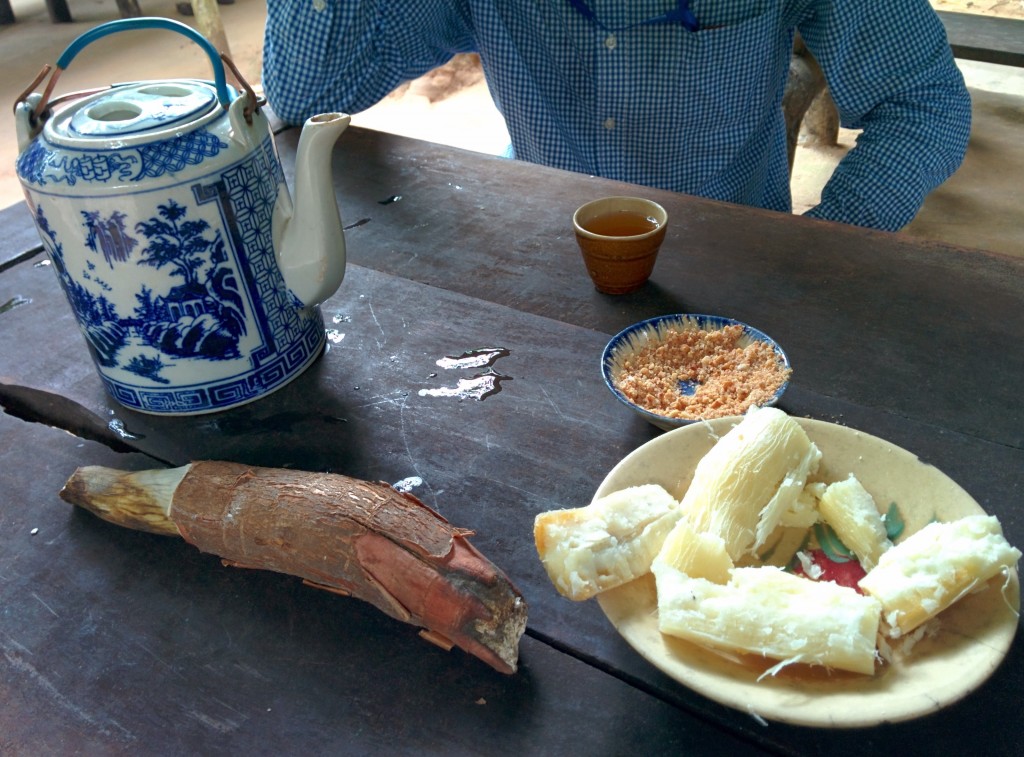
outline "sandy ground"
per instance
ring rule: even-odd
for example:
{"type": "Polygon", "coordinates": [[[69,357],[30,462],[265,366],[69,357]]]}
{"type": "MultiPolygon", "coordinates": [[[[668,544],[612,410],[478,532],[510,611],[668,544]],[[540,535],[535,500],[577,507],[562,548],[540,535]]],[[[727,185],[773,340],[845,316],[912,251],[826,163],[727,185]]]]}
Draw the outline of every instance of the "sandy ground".
{"type": "Polygon", "coordinates": [[[945,11],[973,13],[1011,18],[1024,19],[1024,2],[1020,0],[931,0],[931,4],[936,10],[945,11]]]}
{"type": "MultiPolygon", "coordinates": [[[[1024,70],[961,61],[974,103],[974,125],[967,159],[956,175],[930,196],[917,219],[902,233],[929,239],[1024,256],[1024,194],[1019,185],[1024,172],[1024,70]]],[[[490,98],[478,67],[463,58],[397,90],[377,105],[352,119],[359,125],[492,154],[504,153],[509,136],[490,98]]],[[[135,31],[98,40],[79,54],[61,77],[58,93],[134,79],[209,76],[211,64],[191,42],[170,32],[135,31]]],[[[46,63],[53,63],[74,38],[95,25],[118,17],[115,0],[77,0],[69,4],[75,19],[71,24],[50,24],[43,0],[12,0],[18,23],[0,29],[0,64],[6,72],[0,87],[11,105],[46,63]]],[[[265,6],[263,0],[240,0],[220,8],[232,58],[249,82],[258,86],[265,6]]],[[[834,166],[854,143],[856,133],[843,130],[837,147],[802,144],[798,149],[792,180],[795,213],[813,206],[834,166]]],[[[0,121],[0,208],[23,200],[13,167],[18,148],[10,105],[0,121]]],[[[1024,0],[932,0],[936,9],[1024,18],[1024,0]]],[[[178,13],[173,0],[140,0],[144,13],[192,22],[178,13]]]]}

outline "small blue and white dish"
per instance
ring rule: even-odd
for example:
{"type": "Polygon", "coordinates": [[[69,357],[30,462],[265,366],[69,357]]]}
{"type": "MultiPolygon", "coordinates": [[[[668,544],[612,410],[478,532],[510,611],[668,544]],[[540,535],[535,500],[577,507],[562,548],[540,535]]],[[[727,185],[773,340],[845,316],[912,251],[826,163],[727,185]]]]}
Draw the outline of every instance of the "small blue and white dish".
{"type": "MultiPolygon", "coordinates": [[[[627,397],[618,387],[625,362],[643,348],[663,340],[669,332],[692,330],[715,331],[731,326],[741,326],[742,334],[736,343],[736,347],[745,347],[754,342],[761,342],[771,347],[781,366],[788,374],[791,370],[789,359],[779,345],[766,334],[744,323],[725,317],[697,314],[674,314],[651,318],[632,325],[615,335],[605,347],[602,358],[602,375],[607,386],[615,397],[641,417],[662,430],[671,430],[700,420],[663,415],[640,406],[627,397]]],[[[763,407],[775,405],[787,388],[789,381],[788,376],[769,399],[756,404],[763,407]]],[[[699,386],[693,381],[679,381],[679,387],[682,394],[693,395],[699,386]]]]}

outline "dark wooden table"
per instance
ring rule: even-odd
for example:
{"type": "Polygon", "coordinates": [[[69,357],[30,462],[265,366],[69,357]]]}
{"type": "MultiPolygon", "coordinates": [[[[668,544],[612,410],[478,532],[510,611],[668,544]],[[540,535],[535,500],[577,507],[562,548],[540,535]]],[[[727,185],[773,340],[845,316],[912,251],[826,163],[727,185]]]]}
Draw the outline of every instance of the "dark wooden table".
{"type": "MultiPolygon", "coordinates": [[[[979,690],[947,710],[909,722],[849,731],[764,723],[707,699],[652,668],[619,637],[594,602],[574,603],[557,596],[538,561],[532,541],[532,517],[543,510],[584,504],[615,461],[659,433],[617,404],[600,380],[599,356],[610,334],[644,317],[673,312],[721,313],[755,325],[780,340],[796,369],[782,407],[792,414],[842,423],[890,440],[944,470],[1001,520],[1010,543],[1024,544],[1021,485],[1024,462],[1024,423],[1019,388],[1024,369],[1024,260],[655,191],[353,128],[343,135],[334,153],[337,192],[346,225],[350,264],[342,289],[322,307],[332,338],[328,352],[293,384],[250,406],[210,416],[160,419],[122,409],[106,396],[23,206],[0,212],[0,447],[0,753],[184,753],[735,754],[1020,753],[1024,651],[1019,633],[1005,662],[979,690]],[[511,576],[527,598],[530,614],[517,675],[504,677],[457,650],[445,653],[367,605],[304,587],[287,576],[233,569],[179,541],[120,529],[69,508],[56,495],[75,466],[96,463],[137,470],[201,458],[339,472],[375,481],[423,480],[413,491],[453,522],[478,532],[473,543],[511,576]],[[618,192],[642,193],[666,205],[671,226],[652,280],[638,293],[614,298],[595,293],[580,262],[568,219],[581,201],[618,192]],[[435,361],[481,347],[508,351],[492,368],[504,377],[500,392],[480,401],[421,395],[419,390],[453,385],[474,371],[446,371],[435,361]]],[[[298,133],[287,130],[278,140],[289,174],[298,133]]]]}

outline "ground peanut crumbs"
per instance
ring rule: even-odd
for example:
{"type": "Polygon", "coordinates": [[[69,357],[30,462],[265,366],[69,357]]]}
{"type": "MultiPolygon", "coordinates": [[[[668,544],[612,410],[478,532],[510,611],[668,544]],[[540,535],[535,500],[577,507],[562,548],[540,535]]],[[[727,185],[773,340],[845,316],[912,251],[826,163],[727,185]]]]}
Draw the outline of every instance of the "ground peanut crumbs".
{"type": "Polygon", "coordinates": [[[744,334],[742,326],[732,325],[719,330],[685,329],[665,332],[661,341],[642,347],[624,362],[615,386],[631,401],[649,411],[672,418],[695,420],[743,414],[750,406],[767,403],[791,374],[769,344],[755,340],[744,348],[736,344],[744,334]],[[688,396],[679,389],[681,381],[695,386],[695,391],[688,396]]]}

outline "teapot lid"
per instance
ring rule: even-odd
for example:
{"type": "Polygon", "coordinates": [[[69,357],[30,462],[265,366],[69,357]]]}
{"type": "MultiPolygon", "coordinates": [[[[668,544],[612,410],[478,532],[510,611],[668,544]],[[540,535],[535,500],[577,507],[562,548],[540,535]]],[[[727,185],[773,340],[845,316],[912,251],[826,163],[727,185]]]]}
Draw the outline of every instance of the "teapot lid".
{"type": "Polygon", "coordinates": [[[196,126],[220,106],[216,91],[210,82],[195,80],[162,80],[118,85],[97,95],[76,103],[64,110],[48,124],[52,129],[52,136],[69,140],[141,137],[187,126],[196,126]]]}

